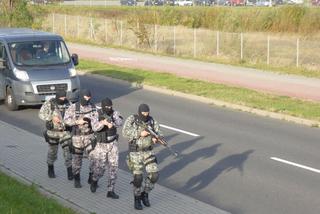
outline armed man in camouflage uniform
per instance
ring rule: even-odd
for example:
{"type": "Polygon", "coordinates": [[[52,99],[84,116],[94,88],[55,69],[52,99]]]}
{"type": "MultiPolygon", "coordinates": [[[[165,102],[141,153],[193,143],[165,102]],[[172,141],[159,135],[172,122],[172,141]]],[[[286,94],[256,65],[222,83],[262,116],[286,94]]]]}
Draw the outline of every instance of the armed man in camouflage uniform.
{"type": "Polygon", "coordinates": [[[101,101],[101,109],[99,112],[99,121],[104,124],[103,128],[96,132],[97,141],[97,145],[92,153],[90,153],[92,165],[92,180],[90,188],[92,192],[96,192],[97,184],[98,180],[103,176],[105,169],[107,163],[108,166],[108,182],[107,189],[108,187],[107,197],[114,199],[118,199],[119,197],[114,191],[115,183],[117,176],[119,154],[118,149],[118,139],[117,128],[121,126],[123,122],[123,119],[120,113],[112,108],[112,101],[108,98],[106,98],[101,101]]]}
{"type": "Polygon", "coordinates": [[[130,170],[133,174],[134,206],[138,210],[142,210],[141,200],[145,206],[149,207],[150,205],[148,195],[150,191],[154,188],[154,185],[158,179],[158,170],[156,157],[153,151],[153,146],[157,141],[157,139],[151,136],[149,132],[146,131],[144,127],[138,124],[150,125],[154,131],[161,135],[158,122],[152,118],[149,114],[150,110],[148,105],[144,104],[141,104],[138,109],[138,115],[132,115],[127,118],[124,125],[122,132],[124,137],[129,138],[129,153],[127,157],[127,162],[130,170]],[[145,169],[147,176],[143,178],[144,170],[145,169]],[[144,179],[144,187],[141,186],[144,179]]]}
{"type": "Polygon", "coordinates": [[[94,134],[93,132],[102,128],[104,124],[100,123],[98,120],[98,113],[95,106],[90,102],[91,98],[91,93],[88,89],[84,89],[80,91],[79,102],[71,105],[67,110],[64,117],[65,122],[67,125],[72,126],[72,144],[73,152],[72,167],[74,178],[74,184],[75,188],[81,188],[80,177],[80,172],[82,164],[83,154],[85,151],[89,154],[94,148],[94,134]]]}
{"type": "Polygon", "coordinates": [[[47,129],[44,133],[45,139],[49,146],[48,155],[47,153],[48,174],[49,178],[55,178],[54,163],[57,158],[58,147],[59,143],[62,146],[64,159],[65,159],[65,165],[67,168],[67,176],[69,180],[73,180],[72,167],[72,156],[69,147],[71,143],[71,136],[70,131],[63,121],[63,118],[66,110],[70,105],[69,101],[66,98],[66,91],[58,90],[56,93],[56,98],[46,101],[42,106],[39,112],[39,116],[42,120],[46,121],[46,127],[47,129]]]}

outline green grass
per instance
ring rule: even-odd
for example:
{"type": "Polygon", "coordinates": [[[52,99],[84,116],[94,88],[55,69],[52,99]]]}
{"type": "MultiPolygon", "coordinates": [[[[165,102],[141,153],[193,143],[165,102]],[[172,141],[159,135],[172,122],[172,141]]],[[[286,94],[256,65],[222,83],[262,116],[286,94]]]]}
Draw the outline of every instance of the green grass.
{"type": "Polygon", "coordinates": [[[77,69],[85,70],[92,73],[99,74],[122,80],[164,88],[177,91],[215,99],[235,104],[251,107],[268,111],[282,113],[303,118],[320,121],[320,103],[299,100],[284,96],[277,96],[259,92],[252,90],[235,87],[231,87],[220,84],[216,84],[202,81],[183,78],[167,73],[160,73],[138,69],[134,69],[121,67],[83,59],[77,69]]]}
{"type": "Polygon", "coordinates": [[[108,18],[132,20],[147,24],[170,25],[180,25],[193,28],[203,28],[217,30],[227,32],[271,32],[276,33],[280,32],[287,33],[299,33],[300,35],[311,36],[319,32],[320,26],[320,8],[316,7],[309,7],[289,5],[269,8],[269,7],[201,7],[197,6],[193,7],[172,7],[168,6],[160,7],[138,7],[112,6],[108,7],[94,6],[74,6],[49,5],[42,6],[43,10],[53,13],[59,13],[84,16],[92,16],[98,18],[108,18]]]}
{"type": "Polygon", "coordinates": [[[60,205],[53,199],[47,198],[39,193],[37,189],[34,185],[29,186],[22,184],[10,177],[0,172],[0,213],[5,214],[51,214],[73,214],[77,213],[71,210],[72,209],[65,208],[60,205]]]}

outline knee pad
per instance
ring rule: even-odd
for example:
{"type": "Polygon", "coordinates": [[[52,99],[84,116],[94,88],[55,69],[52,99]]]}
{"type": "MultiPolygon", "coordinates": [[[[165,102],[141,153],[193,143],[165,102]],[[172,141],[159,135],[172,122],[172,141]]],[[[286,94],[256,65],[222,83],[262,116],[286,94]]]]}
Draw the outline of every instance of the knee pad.
{"type": "Polygon", "coordinates": [[[134,176],[133,185],[138,188],[142,186],[143,176],[142,174],[135,174],[134,176]]]}
{"type": "Polygon", "coordinates": [[[152,172],[151,174],[150,172],[148,178],[150,179],[151,183],[156,183],[159,177],[159,173],[157,172],[152,172]]]}

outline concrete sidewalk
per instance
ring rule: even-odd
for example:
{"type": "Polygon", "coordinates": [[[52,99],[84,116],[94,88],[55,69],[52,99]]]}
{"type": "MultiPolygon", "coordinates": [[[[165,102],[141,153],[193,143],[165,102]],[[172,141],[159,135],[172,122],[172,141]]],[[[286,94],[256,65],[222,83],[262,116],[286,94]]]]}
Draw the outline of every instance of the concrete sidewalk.
{"type": "Polygon", "coordinates": [[[83,188],[79,189],[73,188],[73,181],[68,181],[66,177],[66,170],[63,163],[63,159],[61,151],[59,151],[59,158],[55,165],[56,179],[49,179],[47,175],[46,155],[47,151],[47,145],[42,138],[31,133],[13,126],[4,122],[0,121],[0,169],[5,172],[27,182],[37,184],[41,190],[57,199],[65,205],[77,210],[80,213],[111,213],[116,214],[139,213],[159,213],[169,214],[173,213],[182,214],[192,214],[196,213],[207,214],[226,214],[228,213],[212,206],[189,197],[159,185],[157,185],[154,191],[150,194],[150,198],[152,206],[151,208],[144,208],[143,211],[136,211],[133,207],[133,199],[132,188],[130,185],[131,178],[130,174],[120,169],[116,186],[116,192],[120,195],[120,199],[114,200],[106,198],[106,180],[105,175],[99,182],[99,187],[95,194],[91,193],[87,183],[88,169],[88,162],[85,158],[81,174],[83,188]]]}
{"type": "Polygon", "coordinates": [[[294,97],[306,100],[320,101],[320,93],[317,92],[320,90],[320,79],[303,77],[304,76],[278,74],[270,72],[265,72],[260,70],[212,63],[192,60],[188,60],[171,57],[159,56],[148,54],[139,53],[130,51],[108,48],[100,48],[95,46],[91,46],[71,43],[67,43],[72,53],[77,53],[79,56],[81,64],[81,58],[85,58],[121,66],[150,70],[158,72],[165,72],[188,78],[203,80],[211,82],[220,83],[232,86],[237,86],[284,96],[294,97]]]}

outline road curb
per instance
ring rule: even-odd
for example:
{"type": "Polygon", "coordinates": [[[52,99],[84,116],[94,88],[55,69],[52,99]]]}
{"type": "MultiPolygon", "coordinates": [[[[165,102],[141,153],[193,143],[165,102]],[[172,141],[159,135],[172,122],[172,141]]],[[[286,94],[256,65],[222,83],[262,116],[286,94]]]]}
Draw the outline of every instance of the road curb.
{"type": "Polygon", "coordinates": [[[230,103],[219,100],[199,96],[171,90],[157,87],[149,85],[142,84],[135,82],[132,83],[124,80],[117,79],[110,77],[98,74],[93,74],[89,72],[79,71],[78,73],[81,75],[90,75],[95,76],[100,78],[102,77],[108,80],[136,88],[139,88],[160,93],[192,100],[208,104],[240,111],[252,113],[256,115],[273,118],[274,119],[282,120],[299,124],[312,127],[320,127],[320,121],[311,120],[279,113],[267,111],[250,107],[230,103]]]}

